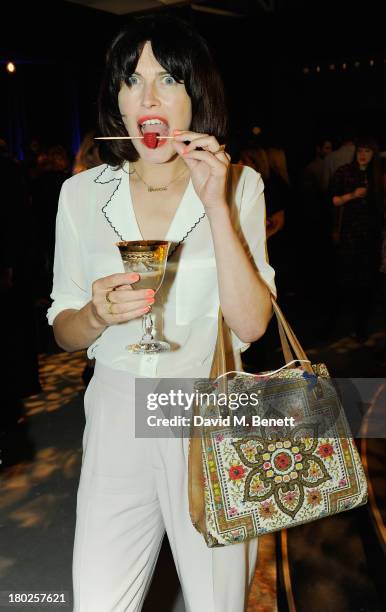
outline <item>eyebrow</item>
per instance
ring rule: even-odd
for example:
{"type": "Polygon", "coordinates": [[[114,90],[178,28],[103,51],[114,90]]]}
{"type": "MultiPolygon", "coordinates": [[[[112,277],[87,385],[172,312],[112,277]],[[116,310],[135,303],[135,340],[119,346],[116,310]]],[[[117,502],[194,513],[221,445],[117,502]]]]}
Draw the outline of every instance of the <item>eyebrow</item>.
{"type": "MultiPolygon", "coordinates": [[[[170,72],[168,71],[160,71],[155,74],[159,75],[163,75],[170,74],[170,72]]],[[[134,74],[140,76],[144,76],[139,72],[136,71],[131,74],[134,74]]]]}

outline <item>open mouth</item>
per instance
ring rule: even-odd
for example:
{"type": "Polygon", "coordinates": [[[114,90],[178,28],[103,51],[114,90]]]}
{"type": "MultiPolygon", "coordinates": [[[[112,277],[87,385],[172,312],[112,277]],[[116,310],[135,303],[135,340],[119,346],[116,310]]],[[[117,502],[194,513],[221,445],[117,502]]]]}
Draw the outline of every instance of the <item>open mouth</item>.
{"type": "Polygon", "coordinates": [[[161,136],[165,136],[169,135],[169,126],[166,120],[162,120],[157,118],[151,118],[153,119],[140,120],[139,125],[139,129],[144,136],[147,133],[157,133],[161,136]]]}
{"type": "Polygon", "coordinates": [[[166,119],[162,117],[141,117],[138,122],[138,128],[140,132],[144,137],[143,143],[150,148],[155,148],[161,144],[163,144],[167,141],[162,139],[163,136],[169,136],[169,125],[166,119]],[[162,137],[157,139],[157,136],[162,137]]]}
{"type": "Polygon", "coordinates": [[[140,133],[144,136],[143,143],[147,148],[154,149],[164,144],[168,141],[161,138],[169,135],[169,125],[166,119],[160,116],[144,116],[138,119],[138,128],[140,133]]]}

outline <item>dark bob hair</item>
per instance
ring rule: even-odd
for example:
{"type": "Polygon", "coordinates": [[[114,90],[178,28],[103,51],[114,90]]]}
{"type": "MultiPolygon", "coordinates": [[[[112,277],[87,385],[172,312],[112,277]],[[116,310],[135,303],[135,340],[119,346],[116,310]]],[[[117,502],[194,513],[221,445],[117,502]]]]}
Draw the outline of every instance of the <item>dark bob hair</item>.
{"type": "MultiPolygon", "coordinates": [[[[141,53],[146,42],[150,41],[153,53],[159,64],[179,82],[183,82],[192,104],[192,121],[190,129],[194,131],[213,135],[222,143],[226,137],[227,117],[223,83],[210,51],[204,39],[184,21],[170,16],[159,15],[135,20],[116,37],[107,53],[105,71],[100,90],[98,104],[98,115],[100,134],[104,136],[126,136],[127,132],[122,120],[118,105],[118,94],[123,83],[129,84],[129,78],[135,71],[141,53]]],[[[120,166],[126,161],[137,161],[138,153],[130,141],[104,141],[99,151],[102,161],[113,166],[120,166]]]]}

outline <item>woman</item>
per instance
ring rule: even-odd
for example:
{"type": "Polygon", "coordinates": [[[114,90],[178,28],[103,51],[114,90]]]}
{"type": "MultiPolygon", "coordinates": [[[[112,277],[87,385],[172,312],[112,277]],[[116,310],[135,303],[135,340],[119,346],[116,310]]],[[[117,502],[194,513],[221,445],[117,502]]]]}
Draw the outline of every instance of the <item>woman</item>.
{"type": "Polygon", "coordinates": [[[351,163],[340,167],[333,176],[331,188],[332,203],[338,210],[334,235],[337,259],[336,266],[338,294],[339,300],[348,299],[355,316],[355,333],[358,341],[365,341],[368,331],[367,326],[373,302],[380,262],[384,203],[382,176],[378,146],[372,138],[363,138],[357,141],[354,159],[351,163]]]}
{"type": "Polygon", "coordinates": [[[285,203],[288,197],[286,188],[287,184],[279,172],[274,168],[270,169],[270,162],[266,152],[262,147],[251,149],[242,150],[240,163],[254,168],[261,176],[264,182],[265,190],[266,214],[267,212],[266,223],[266,239],[270,238],[275,235],[283,229],[285,222],[285,203]]]}
{"type": "Polygon", "coordinates": [[[308,269],[303,268],[303,279],[315,279],[311,283],[307,281],[306,294],[323,309],[323,304],[328,306],[331,299],[331,289],[328,285],[331,281],[331,271],[333,267],[333,247],[331,234],[333,207],[326,205],[326,196],[323,188],[325,161],[333,150],[332,141],[326,137],[319,139],[315,147],[316,156],[306,167],[299,177],[299,202],[296,208],[298,213],[298,235],[302,240],[303,250],[309,254],[304,264],[308,269]],[[317,278],[314,269],[318,270],[317,278]]]}
{"type": "Polygon", "coordinates": [[[215,348],[219,303],[232,332],[234,356],[263,334],[271,316],[270,290],[275,294],[274,273],[265,256],[264,203],[262,181],[253,170],[232,166],[219,142],[223,137],[226,117],[221,82],[205,42],[190,27],[175,19],[162,17],[140,20],[116,38],[110,49],[100,97],[100,126],[103,136],[139,136],[151,130],[175,138],[161,140],[154,149],[141,140],[109,142],[101,153],[106,164],[73,177],[64,185],[59,204],[53,300],[48,316],[59,345],[68,352],[88,347],[88,356],[96,359],[95,373],[85,394],[86,424],[83,441],[83,459],[78,494],[73,570],[75,611],[79,612],[138,611],[142,607],[166,528],[187,608],[193,612],[236,612],[244,610],[248,585],[253,575],[258,541],[211,550],[191,524],[188,508],[187,481],[188,439],[152,439],[135,437],[134,386],[136,377],[208,377],[215,348]],[[166,239],[174,244],[161,289],[154,299],[154,292],[134,289],[139,276],[125,273],[116,244],[117,240],[166,239]],[[141,315],[152,307],[156,327],[172,346],[171,352],[143,355],[128,353],[124,347],[141,337],[141,315]]]}
{"type": "Polygon", "coordinates": [[[101,164],[101,160],[99,155],[98,146],[95,140],[95,132],[92,130],[86,134],[82,141],[74,161],[72,174],[77,174],[101,164]]]}

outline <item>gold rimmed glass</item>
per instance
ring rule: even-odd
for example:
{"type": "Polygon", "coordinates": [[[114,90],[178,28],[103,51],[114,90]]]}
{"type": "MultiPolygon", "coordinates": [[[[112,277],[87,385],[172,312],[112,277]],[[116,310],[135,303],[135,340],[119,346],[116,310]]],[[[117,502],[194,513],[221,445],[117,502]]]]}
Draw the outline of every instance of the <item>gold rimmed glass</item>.
{"type": "MultiPolygon", "coordinates": [[[[153,289],[156,293],[162,284],[165,272],[168,254],[171,243],[166,241],[146,240],[138,241],[123,241],[116,243],[119,249],[124,267],[126,273],[138,273],[140,278],[133,286],[134,290],[141,289],[153,289]]],[[[160,340],[154,340],[153,335],[153,320],[150,312],[142,315],[143,336],[139,342],[126,347],[129,352],[136,353],[155,353],[170,350],[170,346],[167,342],[160,340]]]]}

